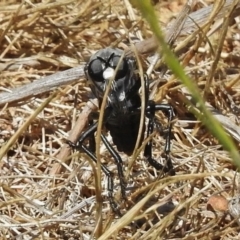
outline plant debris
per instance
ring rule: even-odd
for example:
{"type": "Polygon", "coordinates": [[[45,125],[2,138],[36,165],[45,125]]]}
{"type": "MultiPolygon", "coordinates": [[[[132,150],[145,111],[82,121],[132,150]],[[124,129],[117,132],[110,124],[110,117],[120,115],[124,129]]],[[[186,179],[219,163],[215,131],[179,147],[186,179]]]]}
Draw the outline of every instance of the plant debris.
{"type": "MultiPolygon", "coordinates": [[[[184,102],[185,98],[192,99],[186,89],[170,71],[160,74],[165,66],[160,60],[151,73],[152,98],[159,103],[165,102],[173,106],[176,115],[173,128],[171,155],[177,176],[164,176],[147,164],[141,152],[136,158],[128,176],[128,163],[133,159],[122,154],[127,181],[127,202],[119,198],[119,189],[114,189],[116,198],[125,214],[123,217],[115,216],[110,208],[107,196],[106,178],[102,173],[102,212],[96,212],[95,167],[83,153],[71,153],[64,140],[76,141],[79,135],[86,128],[88,116],[97,109],[97,105],[85,80],[83,69],[85,63],[95,51],[110,46],[134,52],[131,46],[136,46],[145,73],[150,65],[157,48],[151,31],[137,10],[127,0],[103,1],[94,0],[84,1],[69,0],[49,1],[25,1],[9,0],[0,2],[0,68],[1,72],[0,93],[0,172],[1,176],[0,187],[0,231],[1,239],[89,239],[168,239],[239,239],[239,175],[228,154],[218,142],[190,112],[184,102]],[[221,215],[214,213],[209,205],[214,209],[225,209],[221,215]],[[18,86],[22,89],[27,94],[23,95],[18,86]],[[33,83],[35,87],[29,90],[33,83]]],[[[222,1],[199,0],[191,10],[197,25],[188,17],[181,33],[175,40],[172,48],[176,53],[186,72],[199,86],[210,110],[235,140],[236,147],[240,147],[240,129],[239,124],[240,104],[239,58],[240,46],[239,4],[237,4],[231,18],[227,19],[234,4],[234,0],[222,1]],[[199,19],[205,18],[204,24],[199,19]],[[204,15],[208,8],[208,14],[204,15]]],[[[159,22],[167,33],[169,25],[184,7],[185,1],[152,1],[159,16],[159,22]]],[[[165,139],[157,134],[153,136],[154,158],[160,161],[165,139]]],[[[100,150],[102,163],[116,173],[116,165],[105,147],[101,145],[100,150]]],[[[165,116],[159,112],[157,119],[165,126],[165,116]]],[[[113,175],[118,184],[117,174],[113,175]]]]}

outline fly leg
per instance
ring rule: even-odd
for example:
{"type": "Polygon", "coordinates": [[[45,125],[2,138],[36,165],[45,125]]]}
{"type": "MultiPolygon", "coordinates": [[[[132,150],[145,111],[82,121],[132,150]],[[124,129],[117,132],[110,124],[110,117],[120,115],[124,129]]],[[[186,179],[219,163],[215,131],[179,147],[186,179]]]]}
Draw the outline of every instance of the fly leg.
{"type": "Polygon", "coordinates": [[[126,199],[126,184],[124,178],[122,163],[122,160],[120,156],[117,152],[112,146],[104,135],[101,135],[101,138],[106,147],[113,157],[116,163],[117,167],[118,174],[120,183],[122,197],[125,199],[126,199]]]}
{"type": "MultiPolygon", "coordinates": [[[[96,133],[97,125],[99,123],[95,122],[97,123],[92,124],[80,137],[76,144],[68,140],[66,141],[69,146],[74,149],[79,151],[83,151],[85,153],[96,163],[97,163],[97,159],[95,155],[92,150],[96,150],[94,149],[96,146],[94,136],[95,131],[96,133]],[[83,144],[85,139],[86,139],[89,138],[90,142],[90,146],[88,147],[83,144]]],[[[120,213],[118,209],[118,205],[116,203],[113,196],[113,189],[114,187],[112,173],[108,168],[101,164],[101,168],[104,173],[107,177],[108,186],[107,184],[109,200],[111,207],[115,213],[119,214],[120,216],[120,213]]]]}
{"type": "Polygon", "coordinates": [[[154,159],[152,157],[152,140],[151,140],[146,144],[144,152],[144,155],[147,159],[150,165],[152,165],[155,169],[160,170],[171,175],[175,175],[175,170],[173,169],[173,165],[170,156],[170,142],[172,127],[171,121],[172,121],[174,114],[173,109],[170,105],[166,104],[157,104],[153,101],[149,101],[146,110],[146,115],[149,119],[149,121],[147,131],[147,137],[153,132],[154,128],[154,122],[155,112],[160,110],[161,111],[166,112],[168,116],[168,125],[167,129],[165,146],[164,151],[166,161],[166,165],[164,166],[154,159]]]}

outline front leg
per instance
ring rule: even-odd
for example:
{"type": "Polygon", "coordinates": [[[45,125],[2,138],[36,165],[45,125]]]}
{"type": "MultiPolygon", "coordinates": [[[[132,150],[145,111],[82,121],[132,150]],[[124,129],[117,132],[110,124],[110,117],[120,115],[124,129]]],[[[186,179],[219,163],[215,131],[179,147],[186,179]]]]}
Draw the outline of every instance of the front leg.
{"type": "MultiPolygon", "coordinates": [[[[98,122],[97,122],[93,124],[80,136],[80,137],[76,144],[68,140],[66,141],[68,145],[72,148],[76,150],[85,152],[95,163],[97,163],[97,159],[94,153],[92,148],[96,148],[94,134],[96,131],[98,122]],[[85,139],[86,139],[89,138],[89,147],[85,146],[84,143],[85,139]]],[[[120,210],[119,212],[118,206],[114,199],[113,194],[114,185],[113,180],[112,173],[108,168],[101,164],[101,168],[104,173],[107,177],[108,187],[108,195],[110,204],[112,209],[116,214],[121,215],[120,210]]]]}
{"type": "Polygon", "coordinates": [[[160,110],[166,112],[168,115],[168,125],[167,129],[165,146],[164,150],[166,162],[166,165],[164,166],[154,159],[152,157],[152,140],[151,140],[147,143],[144,151],[144,155],[147,159],[150,165],[151,165],[158,170],[162,170],[163,172],[168,173],[171,175],[175,175],[175,170],[173,169],[173,165],[170,156],[170,140],[171,136],[172,124],[171,124],[174,114],[173,109],[170,105],[166,104],[157,104],[153,101],[149,101],[147,106],[146,109],[146,115],[149,119],[149,121],[147,131],[147,138],[153,132],[154,128],[154,124],[155,112],[160,110]]]}

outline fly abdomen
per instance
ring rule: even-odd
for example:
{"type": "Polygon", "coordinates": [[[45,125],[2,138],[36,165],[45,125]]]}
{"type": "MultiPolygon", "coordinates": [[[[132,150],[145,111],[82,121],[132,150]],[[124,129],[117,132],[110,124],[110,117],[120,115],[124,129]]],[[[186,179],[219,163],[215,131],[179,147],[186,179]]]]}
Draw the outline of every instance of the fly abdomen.
{"type": "MultiPolygon", "coordinates": [[[[140,121],[140,114],[141,113],[128,116],[126,120],[121,117],[119,118],[118,123],[119,124],[112,124],[108,122],[106,123],[106,127],[110,132],[111,137],[112,135],[113,142],[116,146],[119,152],[120,151],[125,153],[130,156],[133,152],[135,147],[139,129],[140,121]]],[[[144,136],[145,126],[144,127],[143,131],[142,129],[142,133],[141,142],[142,142],[144,136]]]]}

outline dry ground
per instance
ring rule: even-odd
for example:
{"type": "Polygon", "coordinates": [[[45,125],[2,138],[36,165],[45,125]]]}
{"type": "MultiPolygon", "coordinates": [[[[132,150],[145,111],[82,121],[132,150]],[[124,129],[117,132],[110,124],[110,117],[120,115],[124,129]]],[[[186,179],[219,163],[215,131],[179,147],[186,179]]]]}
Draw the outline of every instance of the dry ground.
{"type": "MultiPolygon", "coordinates": [[[[33,98],[29,97],[21,101],[1,106],[0,115],[0,147],[4,145],[11,137],[17,137],[0,161],[0,234],[2,239],[95,239],[138,239],[240,239],[238,220],[238,176],[228,154],[189,111],[183,100],[187,93],[186,89],[175,79],[169,70],[161,79],[158,69],[151,76],[153,82],[161,80],[154,97],[157,102],[166,102],[172,105],[176,115],[173,129],[171,154],[177,176],[172,177],[164,176],[152,168],[144,159],[142,153],[138,155],[128,178],[128,201],[122,203],[116,188],[116,196],[121,206],[121,211],[126,214],[122,219],[111,211],[106,194],[106,177],[102,174],[103,200],[102,212],[96,211],[96,202],[95,179],[91,164],[83,153],[72,156],[64,144],[79,115],[91,96],[90,91],[83,77],[74,84],[59,87],[54,99],[35,117],[27,120],[53,92],[40,94],[33,98]],[[22,128],[27,122],[27,129],[22,128]],[[142,203],[147,199],[147,205],[142,203]]],[[[109,46],[122,48],[129,45],[129,39],[148,39],[153,35],[137,10],[127,6],[128,1],[120,0],[113,1],[103,0],[27,1],[8,0],[0,2],[0,67],[1,71],[0,92],[7,92],[13,88],[26,85],[42,77],[77,66],[83,66],[91,54],[97,50],[109,46]]],[[[185,66],[186,71],[198,85],[209,103],[229,120],[233,126],[238,126],[240,85],[239,81],[239,28],[237,17],[230,21],[222,47],[222,52],[214,69],[222,26],[207,38],[208,29],[198,34],[179,55],[179,59],[185,66]],[[212,73],[211,89],[206,95],[205,86],[212,73]]],[[[163,27],[182,10],[184,1],[153,1],[163,27]]],[[[165,140],[156,134],[154,138],[154,157],[162,162],[161,153],[165,140]]],[[[109,153],[101,146],[101,161],[116,173],[116,167],[109,153]]],[[[194,11],[209,5],[210,1],[204,0],[197,4],[194,11]]],[[[145,71],[148,66],[147,60],[150,54],[141,55],[145,71]]],[[[122,154],[125,172],[131,158],[122,154]]],[[[174,46],[178,46],[190,33],[178,37],[174,46]]],[[[164,125],[164,116],[158,113],[158,118],[164,125]]],[[[238,136],[235,136],[235,144],[239,147],[238,136]]],[[[116,187],[118,180],[115,173],[116,187]]]]}

